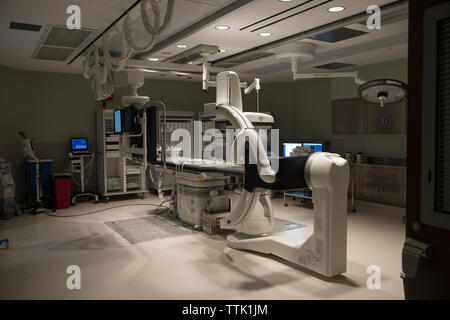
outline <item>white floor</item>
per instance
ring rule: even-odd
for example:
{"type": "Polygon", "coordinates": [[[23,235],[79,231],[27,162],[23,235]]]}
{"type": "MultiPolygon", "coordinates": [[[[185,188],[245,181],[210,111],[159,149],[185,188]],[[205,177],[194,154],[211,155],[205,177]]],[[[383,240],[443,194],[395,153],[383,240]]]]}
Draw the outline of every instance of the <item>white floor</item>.
{"type": "MultiPolygon", "coordinates": [[[[401,252],[404,239],[403,209],[357,201],[358,212],[349,214],[348,229],[348,272],[340,276],[328,279],[286,263],[274,257],[233,250],[227,247],[223,237],[196,233],[187,236],[152,241],[133,245],[106,226],[103,222],[150,215],[154,207],[138,206],[114,209],[93,215],[71,218],[56,218],[43,215],[35,216],[27,215],[7,221],[0,221],[0,239],[10,238],[10,249],[0,249],[0,299],[404,299],[401,271],[401,252]],[[81,290],[70,291],[66,287],[66,268],[70,265],[78,265],[81,269],[81,290]],[[382,272],[380,290],[369,290],[366,285],[369,265],[378,265],[382,272]]],[[[285,209],[280,199],[274,199],[274,208],[277,217],[312,226],[312,210],[294,203],[285,209]]],[[[56,214],[67,215],[77,214],[129,203],[160,203],[156,197],[148,196],[147,200],[131,200],[101,204],[79,204],[74,208],[56,212],[56,214]]]]}

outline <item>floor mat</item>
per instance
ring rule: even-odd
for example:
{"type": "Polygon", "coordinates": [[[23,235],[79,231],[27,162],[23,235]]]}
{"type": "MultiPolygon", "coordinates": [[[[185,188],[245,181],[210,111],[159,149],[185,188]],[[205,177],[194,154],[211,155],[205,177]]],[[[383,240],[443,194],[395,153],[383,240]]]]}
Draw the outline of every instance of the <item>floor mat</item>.
{"type": "MultiPolygon", "coordinates": [[[[183,223],[178,220],[168,220],[166,217],[150,216],[145,217],[115,221],[105,222],[106,225],[127,240],[132,244],[136,244],[153,240],[190,235],[194,232],[188,227],[183,227],[183,223]]],[[[272,234],[305,227],[304,225],[281,219],[275,218],[272,234]]]]}
{"type": "Polygon", "coordinates": [[[185,228],[170,220],[155,216],[146,216],[148,217],[107,222],[105,224],[120,235],[133,244],[160,239],[183,236],[192,234],[192,230],[185,228]]]}

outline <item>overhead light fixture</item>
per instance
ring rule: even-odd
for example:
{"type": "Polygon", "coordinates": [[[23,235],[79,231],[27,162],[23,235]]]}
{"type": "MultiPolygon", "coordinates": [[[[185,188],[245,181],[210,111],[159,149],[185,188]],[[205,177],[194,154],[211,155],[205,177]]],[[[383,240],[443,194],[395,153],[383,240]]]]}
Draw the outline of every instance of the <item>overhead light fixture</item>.
{"type": "Polygon", "coordinates": [[[272,33],[268,32],[262,32],[264,33],[259,33],[259,36],[264,37],[268,37],[272,36],[272,33]]]}
{"type": "Polygon", "coordinates": [[[292,0],[278,0],[281,2],[290,2],[294,0],[292,0]]]}
{"type": "Polygon", "coordinates": [[[150,58],[147,60],[154,62],[156,62],[160,60],[159,58],[150,58]]]}
{"type": "Polygon", "coordinates": [[[219,49],[220,54],[221,53],[224,53],[228,51],[225,49],[219,49]]]}
{"type": "Polygon", "coordinates": [[[341,6],[335,6],[337,7],[332,7],[327,10],[330,12],[334,12],[332,13],[341,12],[345,10],[345,7],[341,6]]]}
{"type": "Polygon", "coordinates": [[[186,48],[189,46],[184,44],[180,44],[176,46],[178,47],[176,48],[186,48]]]}
{"type": "Polygon", "coordinates": [[[216,26],[215,29],[218,30],[229,30],[230,28],[229,26],[223,25],[219,25],[221,26],[216,26]]]}

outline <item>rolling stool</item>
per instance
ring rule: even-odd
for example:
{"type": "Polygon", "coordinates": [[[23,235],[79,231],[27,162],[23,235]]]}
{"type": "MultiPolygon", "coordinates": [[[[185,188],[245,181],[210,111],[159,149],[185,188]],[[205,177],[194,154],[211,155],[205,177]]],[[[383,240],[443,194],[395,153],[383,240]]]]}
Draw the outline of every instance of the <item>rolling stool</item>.
{"type": "Polygon", "coordinates": [[[9,247],[9,240],[7,239],[3,239],[1,240],[0,241],[0,247],[4,242],[5,244],[6,249],[10,248],[9,247]]]}

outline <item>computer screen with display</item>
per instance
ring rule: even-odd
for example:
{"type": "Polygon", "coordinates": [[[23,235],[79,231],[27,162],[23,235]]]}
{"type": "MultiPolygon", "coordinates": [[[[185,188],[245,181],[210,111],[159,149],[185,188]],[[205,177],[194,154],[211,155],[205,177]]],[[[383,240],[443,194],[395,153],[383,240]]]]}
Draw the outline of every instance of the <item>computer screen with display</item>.
{"type": "Polygon", "coordinates": [[[122,111],[120,110],[115,110],[114,113],[114,132],[117,133],[122,133],[122,111]]]}
{"type": "Polygon", "coordinates": [[[306,147],[310,147],[312,148],[314,152],[322,152],[323,150],[323,145],[319,143],[303,143],[303,146],[306,147]]]}
{"type": "Polygon", "coordinates": [[[75,138],[71,140],[72,150],[72,152],[79,152],[88,151],[88,145],[87,138],[75,138]]]}
{"type": "Polygon", "coordinates": [[[283,143],[283,157],[289,157],[293,150],[298,147],[302,147],[302,143],[283,143]]]}

